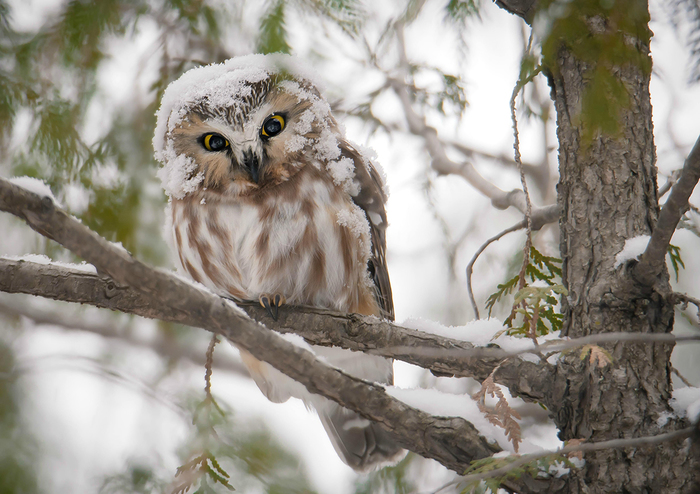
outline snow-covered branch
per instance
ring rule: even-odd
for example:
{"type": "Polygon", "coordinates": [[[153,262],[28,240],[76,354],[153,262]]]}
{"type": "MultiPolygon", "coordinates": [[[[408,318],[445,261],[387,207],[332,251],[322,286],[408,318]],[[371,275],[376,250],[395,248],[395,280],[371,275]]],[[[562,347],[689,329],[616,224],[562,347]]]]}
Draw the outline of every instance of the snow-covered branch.
{"type": "MultiPolygon", "coordinates": [[[[436,417],[411,407],[387,394],[384,387],[353,377],[320,361],[309,351],[293,344],[251,319],[232,303],[202,288],[163,271],[154,269],[133,258],[121,248],[105,240],[57,207],[50,197],[42,197],[0,178],[0,210],[9,212],[25,220],[34,230],[56,241],[95,266],[98,272],[112,278],[112,284],[99,297],[112,299],[127,286],[139,296],[140,306],[153,315],[160,312],[166,319],[202,328],[222,335],[260,360],[267,362],[305,386],[310,392],[322,395],[378,423],[393,434],[401,445],[425,457],[435,459],[447,467],[459,472],[464,471],[473,460],[490,456],[501,449],[483,438],[471,423],[456,417],[436,417]]],[[[1,279],[10,286],[15,282],[12,273],[5,272],[1,279]]]]}
{"type": "Polygon", "coordinates": [[[690,427],[680,430],[656,435],[633,438],[627,438],[596,442],[571,444],[555,451],[544,451],[520,456],[501,467],[484,472],[468,475],[456,480],[450,484],[468,484],[491,478],[496,478],[504,476],[517,469],[547,457],[560,457],[567,456],[573,453],[582,453],[613,449],[635,448],[659,444],[659,443],[682,440],[692,435],[694,428],[690,427]]]}
{"type": "MultiPolygon", "coordinates": [[[[335,346],[401,360],[431,370],[434,374],[485,379],[498,366],[495,380],[509,388],[511,394],[547,404],[549,400],[546,383],[552,378],[552,366],[515,359],[502,360],[511,354],[497,348],[475,347],[467,342],[400,326],[375,317],[334,312],[316,308],[281,306],[278,321],[273,321],[257,302],[238,304],[252,318],[263,323],[269,328],[282,333],[293,333],[304,337],[308,343],[323,346],[335,346]]],[[[119,285],[109,278],[58,264],[40,264],[29,261],[0,258],[0,291],[29,294],[62,301],[82,303],[150,318],[183,323],[178,314],[152,305],[134,288],[119,285]]]]}

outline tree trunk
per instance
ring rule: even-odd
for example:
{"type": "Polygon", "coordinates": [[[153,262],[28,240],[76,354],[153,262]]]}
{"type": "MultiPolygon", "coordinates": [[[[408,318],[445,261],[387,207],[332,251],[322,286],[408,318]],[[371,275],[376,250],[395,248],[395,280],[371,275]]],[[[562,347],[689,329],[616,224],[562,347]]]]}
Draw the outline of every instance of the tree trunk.
{"type": "MultiPolygon", "coordinates": [[[[604,332],[667,333],[673,328],[673,306],[663,294],[671,291],[666,270],[654,290],[635,284],[624,266],[615,268],[616,254],[623,249],[626,239],[650,234],[659,216],[652,117],[649,87],[650,77],[649,36],[632,36],[617,24],[613,14],[598,7],[600,13],[578,14],[589,30],[579,39],[559,39],[551,51],[543,50],[557,112],[560,176],[558,199],[560,210],[560,246],[563,263],[563,281],[570,294],[561,304],[565,318],[562,335],[574,338],[604,332]],[[595,79],[603,73],[622,83],[629,96],[629,102],[608,109],[619,112],[619,129],[595,129],[587,112],[597,110],[587,106],[595,79]],[[589,56],[580,46],[597,37],[607,43],[619,42],[637,51],[638,61],[589,56]]],[[[673,347],[669,344],[616,344],[604,346],[612,356],[612,363],[601,367],[578,351],[561,357],[558,363],[553,395],[561,405],[552,411],[562,440],[579,439],[594,441],[655,435],[685,426],[673,418],[666,420],[671,411],[668,402],[671,397],[670,358],[673,347]]],[[[689,492],[696,461],[679,442],[641,448],[587,453],[585,466],[569,475],[567,492],[633,493],[644,492],[689,492]]],[[[648,8],[646,0],[618,1],[626,9],[644,9],[644,21],[635,28],[642,33],[648,29],[648,8]]]]}

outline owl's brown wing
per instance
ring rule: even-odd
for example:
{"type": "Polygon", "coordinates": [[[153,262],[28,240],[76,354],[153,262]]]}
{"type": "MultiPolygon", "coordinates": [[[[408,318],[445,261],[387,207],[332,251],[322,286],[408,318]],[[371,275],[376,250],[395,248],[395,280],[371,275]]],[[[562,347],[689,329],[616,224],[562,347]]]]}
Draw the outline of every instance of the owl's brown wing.
{"type": "Polygon", "coordinates": [[[386,262],[386,236],[387,220],[385,208],[387,197],[382,186],[382,181],[378,172],[369,162],[366,163],[361,154],[350,144],[342,139],[340,147],[343,155],[353,159],[355,166],[355,176],[360,186],[360,193],[353,197],[353,201],[364,211],[370,226],[372,248],[371,255],[367,267],[375,286],[375,297],[378,302],[384,318],[394,321],[394,311],[391,287],[386,262]]]}

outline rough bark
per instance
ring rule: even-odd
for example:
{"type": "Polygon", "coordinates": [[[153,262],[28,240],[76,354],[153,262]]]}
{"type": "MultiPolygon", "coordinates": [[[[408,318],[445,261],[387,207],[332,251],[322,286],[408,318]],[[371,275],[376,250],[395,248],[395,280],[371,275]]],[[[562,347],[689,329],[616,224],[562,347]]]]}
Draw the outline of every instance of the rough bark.
{"type": "MultiPolygon", "coordinates": [[[[565,315],[563,335],[577,337],[606,332],[668,333],[673,328],[673,310],[666,268],[659,276],[654,288],[636,283],[628,266],[615,267],[616,254],[622,250],[626,239],[641,235],[650,235],[658,219],[658,205],[652,117],[649,89],[650,72],[633,61],[605,66],[624,86],[629,96],[629,105],[620,107],[620,133],[615,135],[599,133],[588,143],[584,137],[582,103],[599,61],[581,58],[563,41],[552,59],[546,60],[557,114],[560,173],[558,200],[560,208],[560,246],[563,263],[563,281],[570,293],[561,306],[565,315]]],[[[670,358],[673,345],[604,344],[614,357],[613,364],[600,368],[575,354],[559,359],[553,392],[558,406],[552,411],[563,441],[574,438],[595,441],[659,434],[688,426],[682,421],[671,419],[664,424],[660,419],[671,411],[668,402],[671,397],[670,358]]],[[[689,492],[691,485],[690,471],[697,467],[697,458],[675,444],[663,444],[656,447],[602,451],[586,454],[586,465],[569,477],[567,492],[689,492]]],[[[603,15],[586,18],[590,35],[626,36],[614,31],[603,15]]],[[[627,36],[624,43],[633,43],[643,57],[649,57],[648,41],[627,36]]],[[[646,0],[634,0],[634,8],[647,8],[646,0]]]]}

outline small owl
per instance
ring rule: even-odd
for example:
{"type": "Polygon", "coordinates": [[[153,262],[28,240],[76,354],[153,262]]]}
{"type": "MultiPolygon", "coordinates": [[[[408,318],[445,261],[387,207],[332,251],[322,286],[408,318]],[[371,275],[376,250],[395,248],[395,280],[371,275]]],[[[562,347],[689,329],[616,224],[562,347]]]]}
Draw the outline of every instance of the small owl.
{"type": "MultiPolygon", "coordinates": [[[[292,57],[281,55],[252,55],[190,70],[167,88],[162,99],[154,141],[155,156],[163,165],[158,174],[170,199],[166,215],[166,229],[183,271],[218,294],[238,300],[259,300],[274,318],[280,304],[306,305],[393,319],[393,303],[385,258],[386,198],[382,178],[368,156],[345,138],[343,128],[337,123],[312,74],[292,57]]],[[[272,402],[283,402],[293,395],[316,409],[339,456],[358,472],[398,460],[405,452],[377,425],[328,400],[308,392],[303,386],[241,349],[242,358],[260,389],[272,402]]],[[[314,347],[314,351],[333,365],[361,378],[382,383],[393,383],[391,360],[335,348],[314,347]]]]}

